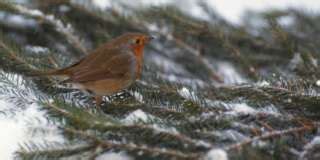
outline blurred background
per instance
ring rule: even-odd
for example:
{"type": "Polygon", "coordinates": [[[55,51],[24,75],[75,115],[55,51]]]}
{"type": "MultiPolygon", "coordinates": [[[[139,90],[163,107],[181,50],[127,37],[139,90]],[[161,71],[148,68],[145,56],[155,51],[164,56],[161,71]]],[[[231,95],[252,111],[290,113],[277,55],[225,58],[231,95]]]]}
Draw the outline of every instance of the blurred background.
{"type": "Polygon", "coordinates": [[[320,99],[319,95],[320,77],[318,66],[319,53],[320,1],[310,0],[222,0],[218,1],[210,0],[149,0],[132,1],[120,0],[116,1],[106,0],[1,0],[0,5],[0,126],[1,130],[0,159],[122,159],[206,159],[210,160],[221,159],[319,159],[320,139],[318,129],[320,99]],[[145,50],[143,78],[129,89],[111,97],[105,97],[106,102],[101,111],[93,106],[91,97],[77,90],[59,87],[55,78],[27,76],[35,71],[64,67],[74,63],[105,42],[126,32],[139,32],[153,34],[156,38],[145,50]]]}

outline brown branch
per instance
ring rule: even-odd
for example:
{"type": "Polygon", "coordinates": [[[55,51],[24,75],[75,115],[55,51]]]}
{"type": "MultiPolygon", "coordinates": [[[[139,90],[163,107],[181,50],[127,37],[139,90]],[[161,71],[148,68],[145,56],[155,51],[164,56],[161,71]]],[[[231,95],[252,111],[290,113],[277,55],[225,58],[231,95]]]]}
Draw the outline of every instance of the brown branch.
{"type": "Polygon", "coordinates": [[[301,127],[290,128],[285,130],[280,130],[268,132],[259,136],[256,136],[250,139],[234,144],[231,145],[224,148],[227,150],[239,149],[246,145],[248,145],[254,142],[261,140],[263,140],[271,138],[278,137],[289,134],[297,133],[301,132],[305,132],[313,130],[317,128],[317,125],[315,124],[311,124],[313,125],[305,125],[301,127]]]}
{"type": "Polygon", "coordinates": [[[29,157],[25,159],[32,159],[33,156],[36,156],[41,157],[42,154],[48,158],[49,157],[54,159],[58,157],[67,157],[72,156],[76,154],[80,154],[84,152],[86,152],[96,147],[92,144],[87,144],[89,145],[75,146],[64,146],[60,149],[51,149],[50,147],[43,150],[37,150],[39,149],[33,150],[30,151],[30,150],[22,148],[21,150],[16,152],[16,154],[20,155],[22,157],[29,157]]]}

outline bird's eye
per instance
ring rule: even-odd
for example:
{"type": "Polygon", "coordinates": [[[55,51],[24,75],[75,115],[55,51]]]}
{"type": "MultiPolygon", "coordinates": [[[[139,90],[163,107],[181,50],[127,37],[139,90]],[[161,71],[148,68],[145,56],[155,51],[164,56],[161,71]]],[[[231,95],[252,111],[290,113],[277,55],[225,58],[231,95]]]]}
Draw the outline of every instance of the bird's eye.
{"type": "Polygon", "coordinates": [[[138,44],[140,44],[141,40],[140,39],[136,39],[135,43],[138,44]]]}

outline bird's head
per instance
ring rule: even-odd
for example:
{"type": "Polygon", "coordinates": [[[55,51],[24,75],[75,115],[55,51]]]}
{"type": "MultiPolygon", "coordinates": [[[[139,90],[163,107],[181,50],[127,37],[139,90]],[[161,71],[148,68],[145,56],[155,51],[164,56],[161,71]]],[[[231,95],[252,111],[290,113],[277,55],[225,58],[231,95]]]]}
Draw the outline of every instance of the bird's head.
{"type": "Polygon", "coordinates": [[[119,37],[118,38],[118,42],[119,42],[126,45],[127,46],[131,49],[132,49],[136,57],[140,57],[139,58],[143,56],[143,52],[145,45],[149,43],[152,39],[155,39],[151,36],[146,34],[140,33],[128,33],[124,34],[119,37]]]}

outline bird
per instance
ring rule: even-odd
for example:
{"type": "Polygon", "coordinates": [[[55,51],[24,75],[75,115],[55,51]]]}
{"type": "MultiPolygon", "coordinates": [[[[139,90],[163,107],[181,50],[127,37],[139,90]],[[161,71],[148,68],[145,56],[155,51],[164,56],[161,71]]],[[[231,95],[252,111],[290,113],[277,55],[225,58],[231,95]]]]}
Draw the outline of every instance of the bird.
{"type": "Polygon", "coordinates": [[[144,48],[154,37],[143,33],[125,33],[101,45],[77,62],[67,67],[60,69],[54,69],[40,73],[41,76],[59,76],[68,77],[62,82],[71,84],[78,89],[93,93],[97,106],[101,106],[103,96],[109,96],[127,88],[140,78],[142,73],[143,63],[144,48]]]}

